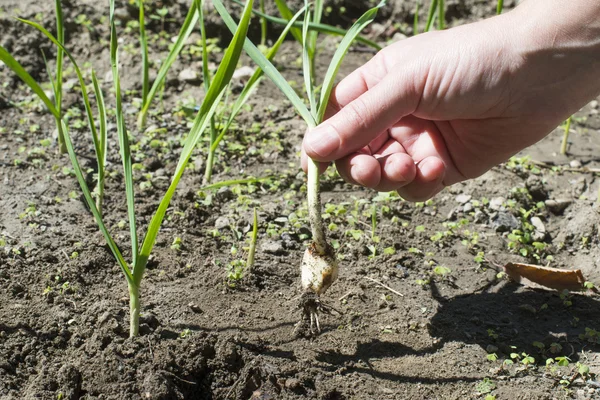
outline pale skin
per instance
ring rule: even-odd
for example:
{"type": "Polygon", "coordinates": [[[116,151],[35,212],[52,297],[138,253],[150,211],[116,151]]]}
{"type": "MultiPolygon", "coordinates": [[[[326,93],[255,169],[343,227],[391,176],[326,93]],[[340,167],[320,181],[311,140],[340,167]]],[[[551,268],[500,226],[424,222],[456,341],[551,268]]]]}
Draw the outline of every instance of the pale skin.
{"type": "Polygon", "coordinates": [[[600,0],[569,0],[568,7],[563,0],[527,0],[507,14],[440,32],[433,32],[406,39],[386,47],[368,62],[343,79],[335,88],[328,107],[327,120],[305,135],[302,152],[302,166],[306,170],[308,156],[322,163],[322,170],[333,160],[341,176],[349,182],[382,191],[396,190],[405,200],[422,201],[432,197],[446,186],[479,176],[524,148],[542,139],[564,120],[600,94],[600,0]]]}

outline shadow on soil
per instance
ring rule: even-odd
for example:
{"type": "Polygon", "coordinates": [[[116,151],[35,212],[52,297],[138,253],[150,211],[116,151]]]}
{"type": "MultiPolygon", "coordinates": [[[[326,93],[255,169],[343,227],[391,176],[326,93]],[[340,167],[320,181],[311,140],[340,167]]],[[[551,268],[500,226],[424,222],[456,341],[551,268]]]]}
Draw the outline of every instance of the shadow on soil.
{"type": "Polygon", "coordinates": [[[578,294],[565,297],[555,292],[525,290],[519,285],[507,283],[490,291],[447,298],[440,297],[434,284],[431,292],[440,304],[428,327],[430,335],[438,339],[434,346],[417,350],[403,344],[375,339],[358,344],[355,353],[350,355],[335,351],[324,352],[317,355],[317,360],[338,367],[366,363],[368,368],[353,366],[350,370],[369,374],[377,378],[400,382],[437,383],[441,382],[474,381],[479,379],[466,377],[432,378],[400,375],[376,370],[371,367],[371,360],[400,358],[404,356],[423,356],[435,353],[447,343],[454,342],[478,345],[487,350],[491,346],[499,358],[510,358],[511,353],[526,353],[536,358],[541,365],[546,358],[568,356],[573,362],[577,361],[582,350],[599,350],[600,336],[594,332],[600,330],[600,300],[578,294]]]}

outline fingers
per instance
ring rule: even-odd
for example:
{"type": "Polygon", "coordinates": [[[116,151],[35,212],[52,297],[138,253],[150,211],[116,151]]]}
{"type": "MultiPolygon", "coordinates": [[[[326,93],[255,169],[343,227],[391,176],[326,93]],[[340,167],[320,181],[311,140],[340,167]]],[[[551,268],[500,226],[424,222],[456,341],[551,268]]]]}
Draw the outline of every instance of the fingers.
{"type": "Polygon", "coordinates": [[[377,158],[371,155],[355,153],[336,162],[337,169],[341,176],[350,183],[357,184],[380,191],[389,191],[396,190],[410,183],[415,179],[417,171],[414,161],[408,154],[402,153],[396,153],[385,157],[377,158]]]}
{"type": "Polygon", "coordinates": [[[416,77],[422,73],[411,71],[415,68],[408,66],[405,70],[387,75],[373,86],[369,88],[369,83],[364,73],[357,73],[352,82],[338,85],[336,93],[336,104],[343,107],[334,115],[317,127],[306,134],[304,141],[304,147],[309,157],[319,161],[330,161],[339,159],[367,145],[393,125],[404,116],[412,113],[417,107],[420,97],[421,90],[416,77]],[[351,98],[358,94],[356,98],[351,98]]]}
{"type": "Polygon", "coordinates": [[[424,159],[417,164],[417,168],[415,179],[410,183],[398,190],[399,195],[407,201],[423,201],[432,197],[444,188],[443,182],[446,170],[445,164],[437,157],[431,156],[424,159]]]}

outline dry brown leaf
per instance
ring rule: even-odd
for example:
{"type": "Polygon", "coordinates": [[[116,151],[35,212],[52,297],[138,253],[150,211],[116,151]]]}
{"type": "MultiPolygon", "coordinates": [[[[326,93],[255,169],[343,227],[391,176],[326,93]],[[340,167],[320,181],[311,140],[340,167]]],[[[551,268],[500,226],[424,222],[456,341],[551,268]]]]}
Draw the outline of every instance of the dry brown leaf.
{"type": "Polygon", "coordinates": [[[585,279],[580,269],[574,270],[568,270],[518,263],[507,263],[504,267],[506,273],[516,282],[528,287],[537,288],[559,290],[580,291],[585,290],[585,279]]]}

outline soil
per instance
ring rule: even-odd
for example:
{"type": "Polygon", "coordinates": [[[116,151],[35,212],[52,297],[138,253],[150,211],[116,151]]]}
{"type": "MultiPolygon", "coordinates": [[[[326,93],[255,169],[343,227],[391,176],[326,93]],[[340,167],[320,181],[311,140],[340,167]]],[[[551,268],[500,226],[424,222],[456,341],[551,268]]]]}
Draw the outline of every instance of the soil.
{"type": "MultiPolygon", "coordinates": [[[[340,277],[322,298],[332,311],[320,317],[322,334],[307,338],[293,334],[300,315],[299,265],[309,234],[304,197],[305,178],[298,166],[298,152],[305,126],[266,79],[218,153],[213,182],[252,176],[266,179],[259,183],[202,190],[205,145],[200,146],[170,206],[142,286],[141,336],[128,339],[128,300],[126,283],[84,203],[67,158],[57,154],[53,119],[6,67],[0,67],[0,246],[0,399],[470,399],[492,394],[498,399],[600,398],[596,376],[599,372],[600,303],[594,296],[528,289],[506,279],[495,264],[529,262],[569,269],[580,268],[588,281],[600,282],[596,197],[600,186],[593,169],[600,167],[598,102],[591,103],[575,115],[568,157],[560,155],[561,128],[511,161],[472,181],[452,186],[427,203],[414,204],[344,184],[331,168],[323,181],[323,202],[341,260],[340,277]],[[230,263],[244,259],[254,207],[258,210],[259,234],[255,265],[236,280],[227,275],[230,263]],[[535,232],[545,249],[510,249],[510,229],[527,229],[527,219],[534,215],[542,221],[546,233],[535,232]],[[547,358],[569,357],[568,366],[546,365],[547,358]],[[576,376],[578,362],[591,368],[588,377],[576,376]],[[372,236],[372,209],[376,212],[376,244],[372,236]],[[538,206],[531,215],[523,219],[520,211],[538,206]]],[[[145,133],[135,129],[140,79],[136,30],[125,31],[127,21],[135,19],[135,9],[124,5],[121,55],[127,122],[135,149],[136,209],[142,233],[150,220],[174,170],[188,122],[182,109],[202,99],[202,85],[180,81],[180,70],[200,67],[199,55],[187,51],[170,71],[162,107],[157,100],[145,133]]],[[[0,41],[38,80],[47,81],[40,49],[52,60],[54,51],[41,35],[12,19],[13,14],[39,20],[49,28],[53,27],[52,5],[29,0],[1,2],[0,41]]],[[[94,1],[65,2],[69,46],[78,60],[92,62],[108,99],[112,99],[108,62],[106,8],[94,1]]],[[[129,256],[127,218],[115,125],[111,120],[104,220],[125,254],[129,256]]],[[[80,159],[92,182],[94,157],[89,133],[74,110],[83,110],[72,71],[66,75],[65,110],[72,110],[72,132],[80,159]]],[[[411,34],[413,3],[397,1],[386,8],[368,35],[411,34]]],[[[168,19],[150,23],[150,35],[168,34],[152,42],[151,57],[161,58],[185,11],[185,2],[167,3],[168,19]]],[[[453,26],[494,14],[494,2],[448,1],[448,18],[453,26]]],[[[298,46],[289,40],[276,60],[288,79],[301,82],[298,46]]],[[[372,51],[358,45],[347,57],[340,74],[345,75],[374,55],[372,51]]],[[[359,11],[349,1],[346,16],[332,15],[330,22],[343,24],[359,11]]],[[[228,40],[225,31],[215,18],[211,29],[221,45],[228,40]]],[[[321,53],[324,62],[332,53],[336,41],[324,37],[321,53]]]]}

